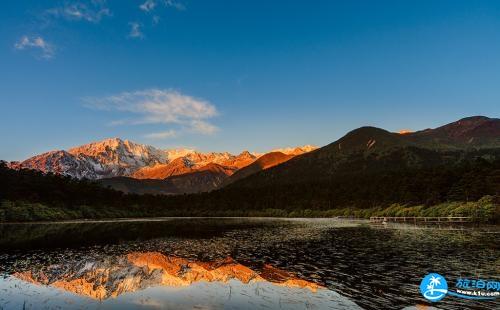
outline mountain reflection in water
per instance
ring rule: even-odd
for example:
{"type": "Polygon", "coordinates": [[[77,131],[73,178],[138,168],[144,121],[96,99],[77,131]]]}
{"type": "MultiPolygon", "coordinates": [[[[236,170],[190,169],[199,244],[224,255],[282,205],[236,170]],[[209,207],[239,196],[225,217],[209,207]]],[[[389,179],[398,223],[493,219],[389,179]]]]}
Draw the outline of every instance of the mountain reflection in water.
{"type": "Polygon", "coordinates": [[[151,252],[141,253],[135,252],[124,256],[110,258],[100,261],[82,261],[73,266],[52,265],[36,272],[31,271],[17,272],[13,276],[22,280],[36,284],[42,284],[62,289],[70,292],[100,300],[118,296],[127,292],[132,292],[154,286],[167,286],[171,287],[188,286],[199,281],[227,283],[231,280],[237,280],[245,284],[252,282],[267,282],[280,286],[302,288],[307,288],[314,292],[322,286],[315,283],[300,279],[290,273],[267,264],[263,265],[261,270],[255,271],[236,262],[231,258],[210,262],[191,262],[183,258],[167,256],[157,252],[151,252]]]}
{"type": "Polygon", "coordinates": [[[231,258],[205,262],[188,260],[180,257],[168,256],[158,252],[133,252],[126,255],[111,257],[98,261],[83,260],[74,265],[52,265],[16,273],[0,282],[0,289],[7,291],[11,300],[4,305],[5,309],[21,307],[21,299],[17,298],[23,295],[22,307],[25,308],[28,299],[28,308],[87,308],[133,308],[144,307],[180,309],[188,308],[205,309],[233,308],[242,309],[271,308],[302,309],[306,308],[327,309],[360,309],[357,305],[346,298],[315,283],[301,279],[291,273],[266,264],[255,270],[238,263],[231,258]],[[37,295],[44,295],[45,299],[42,307],[36,299],[37,295]],[[64,293],[51,296],[56,290],[64,293]],[[84,300],[74,299],[78,296],[84,296],[84,300]],[[53,289],[48,294],[44,289],[53,289]],[[30,303],[30,297],[35,297],[34,301],[30,303]],[[22,288],[22,294],[16,290],[22,288]],[[34,293],[26,295],[32,289],[34,293]]]}
{"type": "MultiPolygon", "coordinates": [[[[0,309],[131,309],[135,308],[164,309],[360,309],[401,309],[407,307],[430,307],[418,290],[422,276],[430,272],[441,273],[452,286],[459,277],[497,279],[500,269],[499,226],[466,227],[424,226],[403,224],[373,225],[366,222],[329,219],[215,219],[149,219],[129,221],[83,222],[39,224],[0,224],[0,309]]],[[[439,309],[498,309],[500,301],[478,302],[448,296],[436,305],[439,309]]]]}

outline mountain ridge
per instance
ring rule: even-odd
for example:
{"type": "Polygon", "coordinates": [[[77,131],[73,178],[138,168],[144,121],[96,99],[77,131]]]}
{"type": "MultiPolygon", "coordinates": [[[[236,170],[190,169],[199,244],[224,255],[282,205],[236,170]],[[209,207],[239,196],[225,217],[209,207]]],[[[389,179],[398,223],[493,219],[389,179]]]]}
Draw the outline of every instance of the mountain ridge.
{"type": "MultiPolygon", "coordinates": [[[[468,151],[495,149],[500,148],[500,119],[477,116],[462,119],[434,129],[428,129],[411,133],[399,134],[375,127],[367,126],[354,129],[336,141],[316,150],[291,159],[281,164],[233,183],[229,187],[251,187],[278,184],[297,184],[306,180],[327,180],[343,174],[365,173],[382,173],[386,171],[417,168],[430,168],[461,161],[468,151]],[[484,125],[488,127],[487,136],[478,135],[478,127],[483,132],[484,125]],[[440,145],[436,141],[444,141],[440,145]]],[[[483,156],[496,156],[497,152],[483,156]]]]}
{"type": "MultiPolygon", "coordinates": [[[[192,172],[210,163],[215,163],[229,167],[233,170],[239,169],[251,163],[261,155],[244,151],[237,155],[226,152],[210,152],[204,153],[191,149],[159,149],[152,146],[136,143],[126,139],[110,138],[74,147],[67,150],[56,150],[39,154],[22,161],[9,163],[9,167],[16,169],[32,169],[41,171],[45,173],[52,173],[66,175],[78,179],[85,178],[93,180],[123,176],[141,179],[162,179],[172,176],[192,172]]],[[[290,151],[300,152],[302,147],[297,147],[290,151]]],[[[304,146],[304,149],[311,149],[311,146],[304,146]]]]}
{"type": "Polygon", "coordinates": [[[291,159],[296,155],[289,154],[285,154],[277,151],[274,151],[263,155],[249,165],[238,170],[227,179],[221,186],[225,186],[239,180],[261,171],[275,166],[287,161],[291,159]]]}

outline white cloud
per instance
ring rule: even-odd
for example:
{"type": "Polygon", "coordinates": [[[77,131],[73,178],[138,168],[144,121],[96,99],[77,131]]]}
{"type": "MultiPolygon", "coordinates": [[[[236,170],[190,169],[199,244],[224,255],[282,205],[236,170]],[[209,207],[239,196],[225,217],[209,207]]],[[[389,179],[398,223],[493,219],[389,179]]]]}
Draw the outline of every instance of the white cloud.
{"type": "Polygon", "coordinates": [[[156,2],[153,0],[146,0],[144,3],[139,6],[140,9],[146,12],[149,12],[153,10],[156,6],[156,2]]]}
{"type": "Polygon", "coordinates": [[[173,0],[164,0],[163,2],[166,7],[172,7],[178,10],[185,10],[185,6],[181,3],[177,1],[173,0]]]}
{"type": "Polygon", "coordinates": [[[144,136],[145,138],[154,139],[163,139],[172,138],[177,136],[177,132],[174,130],[167,130],[167,131],[151,133],[147,134],[144,136]]]}
{"type": "Polygon", "coordinates": [[[96,109],[108,111],[115,111],[122,112],[134,115],[134,117],[114,121],[112,125],[127,124],[175,124],[190,132],[205,134],[209,135],[214,133],[219,129],[207,120],[218,115],[216,107],[208,101],[183,94],[177,91],[168,89],[149,89],[145,90],[132,92],[125,92],[115,95],[102,98],[88,98],[84,99],[86,106],[96,109]]]}
{"type": "Polygon", "coordinates": [[[199,133],[209,135],[213,134],[218,131],[217,127],[205,121],[199,120],[193,120],[190,125],[191,125],[190,131],[191,130],[192,132],[199,133]]]}
{"type": "Polygon", "coordinates": [[[106,6],[105,1],[92,0],[88,3],[80,2],[72,3],[68,3],[61,7],[52,8],[45,11],[45,17],[52,17],[59,18],[61,17],[68,20],[85,21],[93,23],[99,23],[103,17],[107,16],[111,16],[111,11],[106,6]]]}
{"type": "Polygon", "coordinates": [[[178,10],[185,10],[185,6],[181,3],[177,1],[173,0],[146,0],[146,1],[139,5],[139,7],[142,11],[149,12],[154,11],[160,1],[161,4],[162,2],[164,7],[169,8],[174,8],[178,10]]]}
{"type": "Polygon", "coordinates": [[[25,35],[20,38],[14,45],[17,50],[38,49],[41,53],[41,57],[47,59],[52,58],[55,54],[55,50],[54,46],[46,41],[40,36],[36,37],[30,37],[25,35]]]}
{"type": "Polygon", "coordinates": [[[131,22],[129,23],[130,27],[129,37],[134,38],[143,38],[144,36],[141,30],[141,24],[137,22],[131,22]]]}

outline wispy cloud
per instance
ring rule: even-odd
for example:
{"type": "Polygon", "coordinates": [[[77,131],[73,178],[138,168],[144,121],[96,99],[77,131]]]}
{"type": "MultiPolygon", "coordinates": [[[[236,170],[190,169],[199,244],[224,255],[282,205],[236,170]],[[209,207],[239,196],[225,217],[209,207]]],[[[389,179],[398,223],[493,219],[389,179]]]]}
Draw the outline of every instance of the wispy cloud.
{"type": "MultiPolygon", "coordinates": [[[[216,132],[219,129],[207,120],[215,117],[218,113],[216,107],[208,101],[183,94],[177,91],[169,89],[150,89],[146,90],[131,92],[124,92],[116,95],[100,98],[84,98],[85,106],[99,110],[123,112],[131,114],[135,116],[122,120],[115,121],[114,125],[121,124],[172,124],[177,125],[187,131],[201,134],[210,135],[216,132]]],[[[167,135],[164,130],[162,133],[165,138],[167,135]]],[[[159,133],[152,135],[158,137],[159,133]]]]}
{"type": "Polygon", "coordinates": [[[158,8],[164,7],[167,8],[173,8],[177,10],[181,11],[186,9],[184,5],[181,3],[174,0],[146,0],[141,4],[139,5],[139,9],[145,12],[146,13],[152,13],[155,11],[156,14],[152,15],[152,26],[157,25],[160,21],[160,17],[158,14],[158,8]]]}
{"type": "Polygon", "coordinates": [[[184,5],[181,3],[177,1],[173,0],[164,0],[163,2],[166,7],[172,7],[178,10],[184,10],[186,9],[184,5]]]}
{"type": "Polygon", "coordinates": [[[177,132],[174,130],[166,130],[168,131],[150,133],[143,136],[146,138],[153,139],[165,139],[172,138],[177,136],[177,132]]]}
{"type": "Polygon", "coordinates": [[[131,22],[129,23],[130,29],[130,31],[128,36],[132,38],[143,38],[144,36],[141,30],[142,25],[140,23],[136,22],[131,22]]]}
{"type": "Polygon", "coordinates": [[[159,3],[168,8],[173,8],[179,10],[184,10],[186,9],[184,5],[181,2],[173,0],[147,0],[138,7],[142,10],[146,12],[150,12],[154,10],[157,6],[159,3]]]}
{"type": "Polygon", "coordinates": [[[147,0],[139,6],[140,9],[146,12],[149,12],[153,10],[156,6],[156,1],[152,0],[147,0]]]}
{"type": "Polygon", "coordinates": [[[44,19],[53,18],[63,18],[67,20],[81,21],[85,21],[93,23],[99,23],[103,17],[110,16],[112,15],[110,9],[106,6],[106,2],[102,0],[94,0],[87,2],[83,2],[67,3],[63,6],[49,9],[44,12],[44,19]]]}
{"type": "Polygon", "coordinates": [[[219,130],[218,129],[217,127],[205,121],[201,120],[194,120],[190,122],[190,131],[192,132],[205,134],[210,135],[215,133],[219,130]]]}
{"type": "Polygon", "coordinates": [[[55,53],[55,47],[39,36],[35,37],[31,37],[24,35],[14,44],[14,48],[18,50],[23,50],[34,49],[39,51],[42,58],[47,59],[54,57],[55,53]]]}

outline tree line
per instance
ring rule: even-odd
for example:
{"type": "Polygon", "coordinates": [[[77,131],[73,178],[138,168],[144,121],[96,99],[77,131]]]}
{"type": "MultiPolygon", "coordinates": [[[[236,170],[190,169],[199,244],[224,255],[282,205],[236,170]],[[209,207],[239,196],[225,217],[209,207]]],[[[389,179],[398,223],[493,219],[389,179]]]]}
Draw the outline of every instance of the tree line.
{"type": "MultiPolygon", "coordinates": [[[[479,205],[490,205],[489,219],[498,218],[498,198],[500,194],[500,160],[475,159],[448,165],[440,165],[426,168],[416,167],[407,167],[396,169],[363,170],[339,173],[334,176],[325,178],[306,177],[290,183],[271,182],[259,185],[259,177],[250,176],[242,185],[237,183],[222,189],[206,193],[173,196],[128,194],[102,187],[94,181],[73,179],[69,177],[25,169],[17,170],[9,169],[4,162],[0,163],[0,221],[23,221],[86,218],[138,217],[161,216],[335,216],[349,214],[364,216],[375,215],[395,205],[401,208],[421,206],[422,210],[453,202],[460,202],[457,208],[469,202],[476,202],[485,196],[489,196],[479,205]]],[[[260,173],[273,173],[264,171],[260,173]]]]}

